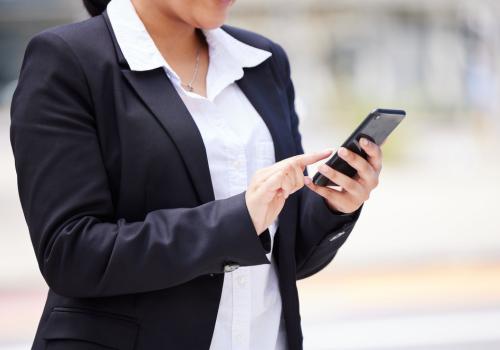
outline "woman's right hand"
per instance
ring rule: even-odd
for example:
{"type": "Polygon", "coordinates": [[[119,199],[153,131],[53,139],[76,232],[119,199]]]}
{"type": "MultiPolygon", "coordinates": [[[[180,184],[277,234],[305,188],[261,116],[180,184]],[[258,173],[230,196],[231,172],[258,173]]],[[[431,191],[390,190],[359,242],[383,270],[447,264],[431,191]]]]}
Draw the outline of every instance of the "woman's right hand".
{"type": "Polygon", "coordinates": [[[319,152],[299,155],[284,159],[268,167],[260,169],[254,175],[245,194],[246,204],[258,236],[265,231],[267,227],[271,225],[281,211],[288,196],[304,186],[304,171],[306,166],[317,162],[331,155],[331,150],[319,152]]]}

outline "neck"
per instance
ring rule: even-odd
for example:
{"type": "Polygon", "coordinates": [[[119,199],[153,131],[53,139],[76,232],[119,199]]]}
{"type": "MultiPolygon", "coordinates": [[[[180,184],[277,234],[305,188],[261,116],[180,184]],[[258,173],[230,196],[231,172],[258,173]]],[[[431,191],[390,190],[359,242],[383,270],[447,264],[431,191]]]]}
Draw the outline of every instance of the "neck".
{"type": "Polygon", "coordinates": [[[193,54],[199,47],[201,38],[197,34],[196,28],[189,24],[183,21],[178,17],[164,9],[160,9],[156,6],[155,1],[131,0],[134,7],[149,34],[162,54],[169,57],[169,59],[180,60],[192,58],[193,54]]]}

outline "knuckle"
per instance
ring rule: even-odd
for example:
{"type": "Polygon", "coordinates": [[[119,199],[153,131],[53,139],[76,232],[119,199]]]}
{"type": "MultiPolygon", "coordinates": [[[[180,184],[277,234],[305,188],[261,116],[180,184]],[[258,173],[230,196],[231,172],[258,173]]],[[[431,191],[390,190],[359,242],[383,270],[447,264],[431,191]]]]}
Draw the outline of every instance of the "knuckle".
{"type": "Polygon", "coordinates": [[[363,186],[369,189],[372,189],[376,187],[377,185],[377,177],[376,175],[374,176],[370,176],[370,178],[365,182],[365,186],[363,186]]]}
{"type": "Polygon", "coordinates": [[[322,174],[327,176],[330,177],[331,175],[331,170],[332,170],[329,166],[325,165],[321,165],[319,168],[319,170],[322,174]]]}
{"type": "Polygon", "coordinates": [[[344,188],[350,192],[353,192],[356,188],[356,181],[347,177],[346,177],[342,179],[343,185],[344,188]]]}
{"type": "Polygon", "coordinates": [[[330,178],[338,178],[338,174],[337,171],[329,167],[324,167],[323,170],[325,175],[326,175],[330,178]]]}
{"type": "Polygon", "coordinates": [[[356,157],[353,155],[348,158],[348,163],[352,166],[357,169],[360,169],[361,165],[361,163],[360,158],[356,157]]]}
{"type": "Polygon", "coordinates": [[[366,173],[370,173],[372,169],[372,168],[368,162],[366,161],[362,162],[359,163],[361,163],[360,165],[361,171],[365,172],[366,173]]]}

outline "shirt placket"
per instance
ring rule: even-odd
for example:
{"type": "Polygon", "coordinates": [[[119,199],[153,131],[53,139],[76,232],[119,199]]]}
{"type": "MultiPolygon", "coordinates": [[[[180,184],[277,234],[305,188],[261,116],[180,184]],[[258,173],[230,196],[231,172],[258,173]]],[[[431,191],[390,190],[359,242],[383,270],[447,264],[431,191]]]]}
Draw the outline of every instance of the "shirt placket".
{"type": "Polygon", "coordinates": [[[243,267],[232,272],[233,311],[232,332],[232,350],[249,350],[250,338],[250,323],[251,309],[250,276],[250,272],[248,268],[243,267]]]}
{"type": "MultiPolygon", "coordinates": [[[[232,314],[231,334],[232,350],[249,350],[250,336],[251,302],[250,269],[241,266],[240,268],[230,273],[231,277],[226,281],[231,285],[233,303],[232,314]]],[[[245,150],[245,141],[235,133],[225,121],[222,115],[218,114],[216,124],[220,128],[224,143],[228,163],[228,168],[232,170],[227,172],[227,176],[228,196],[234,195],[247,189],[247,162],[245,150]]]]}
{"type": "MultiPolygon", "coordinates": [[[[251,299],[250,286],[250,268],[242,267],[232,272],[232,281],[231,281],[233,297],[232,338],[233,350],[248,350],[250,342],[251,299]]],[[[231,167],[234,169],[231,173],[229,181],[232,189],[232,194],[239,193],[246,189],[247,180],[246,161],[243,145],[235,142],[230,156],[231,167]]]]}

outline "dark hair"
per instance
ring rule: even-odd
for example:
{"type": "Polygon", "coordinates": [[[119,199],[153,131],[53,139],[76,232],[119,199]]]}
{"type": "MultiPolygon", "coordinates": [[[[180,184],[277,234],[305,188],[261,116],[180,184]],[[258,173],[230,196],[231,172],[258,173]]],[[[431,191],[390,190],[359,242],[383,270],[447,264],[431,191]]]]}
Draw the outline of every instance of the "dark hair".
{"type": "Polygon", "coordinates": [[[93,17],[99,15],[105,10],[107,5],[111,0],[83,0],[83,3],[88,13],[93,17]]]}

